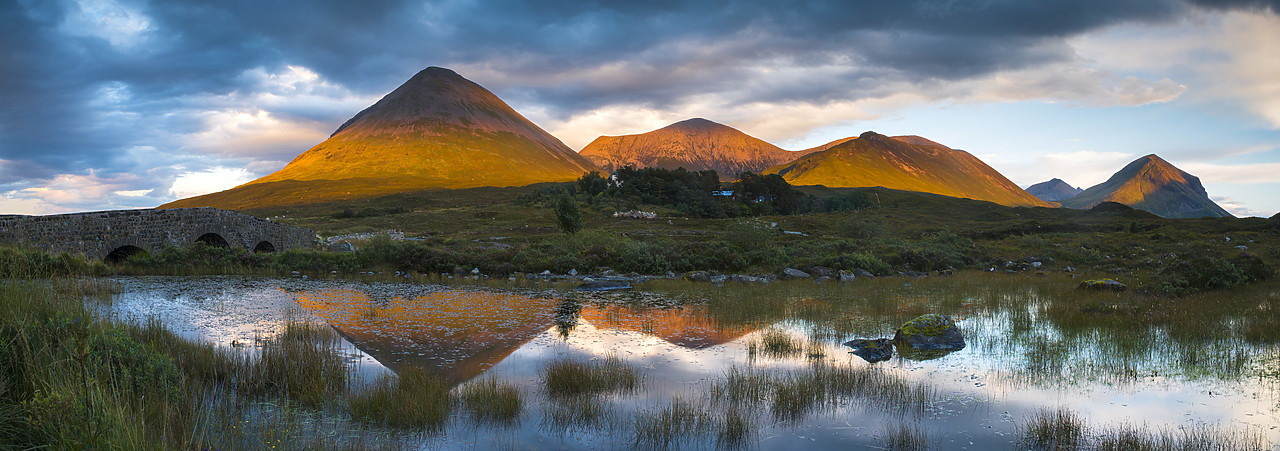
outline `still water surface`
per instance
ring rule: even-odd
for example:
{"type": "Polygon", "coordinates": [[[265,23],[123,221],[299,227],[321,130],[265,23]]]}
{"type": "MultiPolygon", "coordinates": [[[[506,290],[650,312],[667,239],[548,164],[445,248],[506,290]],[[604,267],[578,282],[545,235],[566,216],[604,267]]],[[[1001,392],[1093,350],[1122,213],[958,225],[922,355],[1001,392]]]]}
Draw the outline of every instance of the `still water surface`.
{"type": "MultiPolygon", "coordinates": [[[[854,396],[809,414],[797,422],[775,420],[766,410],[756,413],[751,449],[883,448],[888,428],[906,425],[920,428],[933,446],[946,449],[1011,449],[1018,424],[1044,407],[1067,407],[1095,426],[1124,423],[1153,429],[1205,425],[1261,433],[1272,447],[1280,438],[1280,389],[1266,373],[1275,370],[1277,346],[1251,343],[1222,335],[1188,338],[1174,326],[1078,324],[1074,315],[1062,316],[1041,281],[988,287],[972,283],[889,280],[844,284],[787,283],[719,286],[656,281],[628,291],[589,293],[538,283],[486,286],[237,277],[138,277],[120,279],[123,289],[111,307],[113,315],[132,322],[154,317],[179,334],[228,346],[251,346],[256,337],[273,337],[289,319],[329,323],[345,340],[343,349],[364,381],[407,366],[426,368],[458,383],[489,376],[522,388],[527,402],[520,420],[511,426],[475,425],[458,418],[440,435],[418,439],[424,448],[590,448],[631,446],[632,417],[681,399],[704,400],[711,385],[733,368],[773,372],[801,371],[814,365],[868,367],[909,383],[931,387],[937,394],[925,407],[906,411],[854,396]],[[549,425],[540,371],[554,359],[592,360],[615,355],[643,371],[641,391],[605,397],[612,419],[607,425],[567,429],[549,425]],[[936,359],[919,361],[900,357],[871,365],[840,345],[849,339],[891,337],[896,326],[923,312],[955,316],[969,346],[936,359]],[[804,352],[772,356],[756,351],[763,335],[780,332],[803,344],[804,352]],[[1116,333],[1136,333],[1137,339],[1118,340],[1116,333]]],[[[712,446],[712,438],[702,437],[684,444],[693,447],[712,446]]]]}

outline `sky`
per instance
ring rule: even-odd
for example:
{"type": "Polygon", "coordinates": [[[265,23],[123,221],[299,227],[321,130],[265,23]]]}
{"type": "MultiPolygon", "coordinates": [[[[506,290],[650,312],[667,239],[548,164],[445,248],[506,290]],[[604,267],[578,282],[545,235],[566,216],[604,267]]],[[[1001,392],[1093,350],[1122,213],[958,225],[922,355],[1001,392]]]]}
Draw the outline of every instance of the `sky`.
{"type": "Polygon", "coordinates": [[[800,149],[871,130],[890,135],[914,134],[972,153],[1023,187],[1055,177],[1085,188],[1101,182],[1132,160],[1153,153],[1201,179],[1212,199],[1237,216],[1272,216],[1280,207],[1280,0],[1192,0],[576,1],[446,1],[366,0],[362,1],[0,0],[0,206],[0,214],[37,214],[152,207],[175,199],[227,189],[277,170],[426,66],[448,67],[492,91],[534,122],[578,151],[597,136],[641,133],[696,116],[720,122],[788,149],[800,149]]]}

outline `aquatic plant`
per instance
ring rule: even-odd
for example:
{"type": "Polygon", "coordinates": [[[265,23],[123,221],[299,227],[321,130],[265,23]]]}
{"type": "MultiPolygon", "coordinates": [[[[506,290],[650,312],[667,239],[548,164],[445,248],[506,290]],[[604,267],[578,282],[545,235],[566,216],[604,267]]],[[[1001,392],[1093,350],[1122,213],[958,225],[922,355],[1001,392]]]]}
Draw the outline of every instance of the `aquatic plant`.
{"type": "Polygon", "coordinates": [[[464,407],[468,410],[475,421],[481,423],[509,423],[515,421],[520,415],[523,408],[524,400],[523,395],[518,388],[509,384],[500,382],[496,378],[488,377],[478,381],[474,381],[458,389],[458,397],[464,407]]]}
{"type": "Polygon", "coordinates": [[[441,432],[455,404],[455,397],[445,379],[414,367],[405,367],[396,375],[384,375],[370,385],[356,388],[347,398],[347,408],[353,418],[381,425],[400,428],[423,428],[431,432],[441,432]]]}
{"type": "MultiPolygon", "coordinates": [[[[667,405],[655,411],[645,411],[636,415],[634,425],[635,443],[640,446],[661,447],[665,448],[691,441],[711,432],[715,424],[710,413],[698,403],[680,398],[675,398],[667,405]]],[[[731,427],[740,428],[744,425],[736,422],[731,427]]],[[[739,434],[735,431],[727,434],[739,434]]]]}
{"type": "Polygon", "coordinates": [[[554,397],[588,395],[613,391],[628,392],[636,390],[640,386],[641,376],[638,370],[627,364],[615,355],[609,355],[601,361],[584,362],[569,360],[559,360],[549,363],[542,372],[543,380],[549,394],[554,397]]]}

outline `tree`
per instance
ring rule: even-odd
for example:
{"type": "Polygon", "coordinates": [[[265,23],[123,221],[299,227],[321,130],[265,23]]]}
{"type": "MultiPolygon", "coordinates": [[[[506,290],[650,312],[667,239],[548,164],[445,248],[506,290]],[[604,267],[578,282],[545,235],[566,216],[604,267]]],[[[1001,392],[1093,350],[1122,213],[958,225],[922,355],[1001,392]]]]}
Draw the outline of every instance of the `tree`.
{"type": "Polygon", "coordinates": [[[555,212],[557,224],[562,232],[566,234],[574,234],[582,229],[582,221],[581,212],[575,200],[566,190],[561,196],[555,208],[555,212]]]}

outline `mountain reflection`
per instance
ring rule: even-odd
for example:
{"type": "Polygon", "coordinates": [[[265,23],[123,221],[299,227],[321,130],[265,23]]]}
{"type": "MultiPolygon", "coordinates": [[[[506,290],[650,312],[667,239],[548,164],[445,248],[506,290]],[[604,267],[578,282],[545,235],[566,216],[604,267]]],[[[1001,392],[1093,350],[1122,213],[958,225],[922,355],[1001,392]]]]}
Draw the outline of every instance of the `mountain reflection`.
{"type": "Polygon", "coordinates": [[[444,290],[427,292],[412,297],[392,296],[384,300],[375,300],[367,292],[350,289],[327,289],[297,293],[296,300],[299,305],[325,320],[362,350],[393,370],[412,365],[434,371],[456,382],[465,381],[480,374],[509,355],[525,343],[551,328],[554,322],[552,313],[559,301],[549,297],[533,297],[510,293],[466,290],[444,290]]]}

